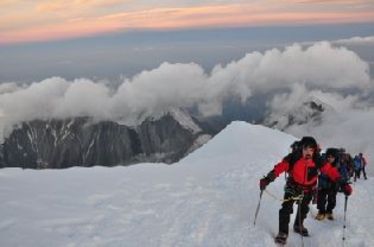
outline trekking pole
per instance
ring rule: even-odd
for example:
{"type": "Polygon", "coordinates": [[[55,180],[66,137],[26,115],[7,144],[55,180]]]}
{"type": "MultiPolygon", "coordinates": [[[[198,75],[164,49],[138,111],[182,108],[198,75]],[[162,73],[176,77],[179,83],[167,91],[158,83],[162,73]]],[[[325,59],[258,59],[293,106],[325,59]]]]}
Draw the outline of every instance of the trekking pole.
{"type": "Polygon", "coordinates": [[[302,195],[300,200],[299,198],[298,210],[299,220],[298,218],[299,224],[299,229],[301,238],[302,246],[303,247],[304,247],[304,240],[303,235],[302,218],[301,213],[302,201],[304,196],[304,192],[302,192],[302,195]]]}
{"type": "Polygon", "coordinates": [[[344,211],[344,218],[343,223],[344,221],[343,228],[343,235],[342,240],[343,242],[342,241],[343,247],[344,247],[345,241],[346,240],[345,236],[346,226],[346,218],[347,206],[348,196],[345,196],[344,211]]]}
{"type": "Polygon", "coordinates": [[[254,227],[256,224],[256,220],[259,212],[261,200],[263,193],[264,190],[261,190],[260,193],[260,195],[258,203],[255,214],[254,223],[254,227]]]}

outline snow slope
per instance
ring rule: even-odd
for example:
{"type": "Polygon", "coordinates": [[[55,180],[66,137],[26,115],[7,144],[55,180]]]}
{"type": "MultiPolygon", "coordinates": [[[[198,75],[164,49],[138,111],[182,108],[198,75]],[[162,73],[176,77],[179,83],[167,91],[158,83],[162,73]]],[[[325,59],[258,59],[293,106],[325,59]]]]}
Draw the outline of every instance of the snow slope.
{"type": "MultiPolygon", "coordinates": [[[[206,144],[178,163],[170,166],[162,164],[144,164],[127,167],[114,167],[74,168],[63,170],[23,170],[16,168],[7,168],[0,171],[0,246],[8,247],[15,246],[55,247],[92,246],[227,246],[234,247],[247,246],[275,246],[272,237],[277,232],[280,203],[268,195],[264,194],[256,227],[253,226],[253,218],[259,195],[258,179],[269,171],[276,162],[287,153],[294,138],[282,132],[241,122],[234,122],[206,144]]],[[[354,186],[355,190],[349,200],[347,220],[347,237],[346,246],[374,246],[374,219],[371,207],[374,203],[373,178],[366,181],[359,180],[354,186]]],[[[305,246],[342,246],[343,195],[339,195],[336,211],[337,220],[332,222],[316,222],[311,215],[316,213],[314,205],[305,225],[310,228],[311,238],[304,238],[305,246]]],[[[270,192],[281,198],[285,178],[281,177],[268,187],[270,192]]],[[[288,246],[301,246],[301,238],[297,235],[291,232],[288,246]]]]}

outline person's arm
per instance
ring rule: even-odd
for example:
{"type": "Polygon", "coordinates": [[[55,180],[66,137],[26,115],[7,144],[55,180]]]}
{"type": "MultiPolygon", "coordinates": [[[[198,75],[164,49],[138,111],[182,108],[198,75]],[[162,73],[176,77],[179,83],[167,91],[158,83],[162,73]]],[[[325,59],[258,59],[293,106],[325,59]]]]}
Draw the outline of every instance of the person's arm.
{"type": "Polygon", "coordinates": [[[260,190],[262,190],[266,189],[267,185],[274,181],[276,177],[277,177],[282,173],[288,170],[289,166],[289,164],[286,160],[282,160],[282,161],[275,165],[273,169],[265,177],[260,180],[260,190]]]}
{"type": "Polygon", "coordinates": [[[282,161],[275,165],[272,171],[273,171],[276,177],[277,177],[282,173],[288,170],[289,168],[289,164],[284,158],[282,161]]]}
{"type": "Polygon", "coordinates": [[[341,176],[337,168],[333,166],[329,163],[325,163],[320,169],[321,173],[326,175],[331,181],[335,182],[339,182],[340,179],[341,181],[341,176]]]}
{"type": "Polygon", "coordinates": [[[347,180],[342,177],[337,168],[333,166],[329,163],[325,163],[321,168],[321,173],[325,174],[326,175],[334,182],[338,183],[341,187],[345,195],[348,196],[352,193],[352,188],[349,184],[347,180]]]}

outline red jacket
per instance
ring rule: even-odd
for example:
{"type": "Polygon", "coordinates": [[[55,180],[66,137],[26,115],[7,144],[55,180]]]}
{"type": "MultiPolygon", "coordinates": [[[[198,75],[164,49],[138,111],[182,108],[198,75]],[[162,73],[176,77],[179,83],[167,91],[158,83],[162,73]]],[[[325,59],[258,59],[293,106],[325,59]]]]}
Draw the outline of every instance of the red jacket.
{"type": "Polygon", "coordinates": [[[293,181],[296,185],[300,185],[302,187],[312,188],[316,186],[318,177],[318,169],[322,173],[326,175],[334,182],[338,182],[341,178],[339,171],[333,166],[329,163],[325,163],[322,167],[318,168],[313,160],[314,159],[307,159],[301,158],[296,161],[292,167],[292,170],[290,170],[290,166],[287,160],[284,159],[279,163],[275,165],[273,170],[275,175],[278,177],[282,172],[288,172],[293,181]]]}

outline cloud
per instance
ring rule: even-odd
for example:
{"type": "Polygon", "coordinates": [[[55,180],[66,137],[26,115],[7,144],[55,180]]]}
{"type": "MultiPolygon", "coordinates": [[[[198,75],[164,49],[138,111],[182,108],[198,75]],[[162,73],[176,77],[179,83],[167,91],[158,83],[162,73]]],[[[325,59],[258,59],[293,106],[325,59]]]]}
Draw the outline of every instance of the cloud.
{"type": "Polygon", "coordinates": [[[61,118],[83,116],[90,116],[97,119],[108,119],[133,124],[151,116],[157,116],[174,107],[197,107],[204,116],[221,114],[223,101],[235,97],[240,98],[243,102],[255,94],[276,92],[280,90],[292,90],[295,84],[301,84],[307,91],[320,89],[331,90],[352,89],[362,91],[370,90],[372,86],[368,71],[368,65],[353,52],[345,48],[332,46],[329,42],[321,42],[305,48],[298,44],[291,45],[282,50],[272,49],[263,53],[257,52],[248,53],[241,59],[225,65],[216,65],[208,74],[199,64],[177,64],[163,63],[158,68],[140,73],[132,78],[126,78],[117,89],[112,88],[106,84],[86,79],[78,79],[70,81],[60,78],[51,78],[25,86],[19,87],[14,84],[5,84],[0,87],[0,109],[3,125],[10,127],[18,123],[35,119],[61,118]]]}
{"type": "Polygon", "coordinates": [[[111,32],[134,30],[176,30],[196,28],[257,26],[262,25],[285,25],[327,23],[345,23],[368,22],[373,21],[374,9],[369,7],[361,8],[350,8],[343,4],[337,8],[323,8],[310,4],[306,7],[299,6],[295,9],[294,4],[286,1],[271,2],[263,1],[256,1],[250,4],[242,1],[221,1],[214,3],[210,1],[188,1],[176,2],[162,1],[158,2],[136,1],[125,2],[116,0],[107,1],[99,0],[85,0],[65,1],[59,0],[46,2],[40,1],[16,2],[5,11],[0,10],[2,17],[2,24],[0,28],[0,44],[24,42],[54,40],[88,36],[111,32]]]}
{"type": "Polygon", "coordinates": [[[332,147],[343,147],[352,154],[356,154],[362,152],[367,155],[368,155],[370,160],[373,160],[374,144],[371,133],[373,133],[374,119],[374,107],[368,107],[366,108],[347,108],[342,111],[331,113],[325,113],[323,116],[323,123],[320,125],[312,125],[308,124],[300,126],[295,126],[285,131],[297,136],[310,135],[315,136],[316,138],[321,144],[323,148],[332,147]]]}
{"type": "Polygon", "coordinates": [[[354,37],[347,39],[342,39],[334,41],[332,42],[336,44],[347,45],[374,45],[374,36],[361,37],[357,36],[358,37],[354,37]]]}
{"type": "Polygon", "coordinates": [[[310,89],[321,87],[338,89],[349,88],[363,88],[368,87],[370,83],[369,70],[368,64],[364,62],[353,52],[343,47],[332,47],[330,43],[326,42],[319,42],[309,47],[305,48],[297,44],[285,48],[285,51],[274,49],[267,51],[263,54],[255,53],[248,54],[239,63],[248,63],[249,71],[247,72],[252,80],[251,84],[258,90],[267,91],[274,89],[288,88],[294,83],[303,83],[310,89]]]}
{"type": "Polygon", "coordinates": [[[317,123],[310,121],[301,125],[293,125],[285,129],[285,132],[301,137],[307,135],[314,136],[319,142],[323,149],[330,147],[343,147],[350,153],[355,154],[362,152],[369,156],[370,159],[374,158],[373,154],[374,150],[374,145],[371,134],[374,130],[374,107],[373,103],[369,102],[363,97],[361,97],[360,93],[344,95],[336,92],[328,92],[320,90],[307,90],[303,85],[296,85],[287,93],[275,95],[270,104],[271,119],[282,122],[289,112],[300,106],[302,102],[312,99],[316,100],[324,104],[326,108],[321,117],[321,122],[317,123]]]}
{"type": "Polygon", "coordinates": [[[20,88],[16,83],[10,82],[5,82],[0,84],[0,95],[2,94],[15,92],[16,91],[20,89],[20,88]]]}
{"type": "Polygon", "coordinates": [[[55,0],[53,1],[45,2],[41,2],[37,3],[36,7],[35,7],[37,11],[41,12],[45,12],[66,11],[70,11],[76,9],[82,9],[97,8],[110,7],[123,4],[132,0],[125,1],[123,0],[72,0],[68,1],[64,0],[55,0]]]}
{"type": "Polygon", "coordinates": [[[285,0],[285,1],[298,3],[313,4],[356,4],[365,3],[369,3],[369,1],[367,0],[285,0]]]}

